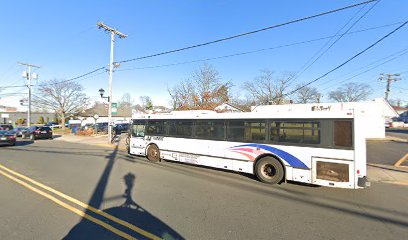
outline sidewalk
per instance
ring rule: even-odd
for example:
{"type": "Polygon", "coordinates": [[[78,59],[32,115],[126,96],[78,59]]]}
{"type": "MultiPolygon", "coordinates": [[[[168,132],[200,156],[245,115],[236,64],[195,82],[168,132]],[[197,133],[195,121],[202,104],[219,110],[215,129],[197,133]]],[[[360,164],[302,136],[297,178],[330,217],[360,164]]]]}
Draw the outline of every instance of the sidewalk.
{"type": "Polygon", "coordinates": [[[109,147],[114,148],[118,143],[119,145],[118,149],[123,150],[127,150],[126,148],[125,141],[126,135],[122,135],[117,138],[120,142],[114,142],[113,144],[109,144],[108,141],[108,137],[107,135],[87,136],[78,136],[70,134],[65,134],[67,135],[61,135],[61,137],[56,138],[53,140],[60,141],[64,141],[78,143],[96,146],[109,147]]]}
{"type": "Polygon", "coordinates": [[[408,186],[408,168],[404,167],[396,167],[387,165],[375,164],[368,164],[367,168],[368,174],[368,179],[373,182],[380,182],[397,184],[404,185],[408,186]]]}
{"type": "MultiPolygon", "coordinates": [[[[374,182],[379,182],[397,184],[404,185],[408,186],[408,167],[396,167],[388,165],[374,164],[368,164],[367,167],[368,177],[369,181],[374,182]]],[[[114,148],[116,145],[116,143],[110,145],[107,141],[108,138],[107,135],[97,136],[83,136],[67,135],[63,135],[60,137],[54,139],[58,141],[63,141],[79,143],[90,145],[108,147],[114,148]]],[[[119,149],[126,151],[125,139],[126,135],[122,135],[119,140],[119,149]]]]}

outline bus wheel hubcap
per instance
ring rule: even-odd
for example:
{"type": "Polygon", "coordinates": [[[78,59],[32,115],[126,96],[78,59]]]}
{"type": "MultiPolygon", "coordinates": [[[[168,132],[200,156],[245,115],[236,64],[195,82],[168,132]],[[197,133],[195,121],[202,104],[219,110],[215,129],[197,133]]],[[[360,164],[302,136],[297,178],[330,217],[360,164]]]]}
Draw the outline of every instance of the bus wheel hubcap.
{"type": "Polygon", "coordinates": [[[269,164],[264,164],[262,168],[262,172],[263,176],[270,179],[271,178],[275,176],[276,174],[276,169],[273,165],[269,164]]]}

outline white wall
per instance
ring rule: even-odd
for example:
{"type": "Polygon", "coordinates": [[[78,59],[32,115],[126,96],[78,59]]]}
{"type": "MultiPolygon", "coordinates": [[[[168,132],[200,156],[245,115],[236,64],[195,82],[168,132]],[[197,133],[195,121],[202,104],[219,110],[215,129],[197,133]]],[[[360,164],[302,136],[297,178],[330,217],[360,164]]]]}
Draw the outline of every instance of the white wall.
{"type": "Polygon", "coordinates": [[[331,112],[353,110],[356,114],[360,114],[364,119],[364,130],[366,138],[385,138],[385,118],[398,116],[393,108],[382,98],[378,98],[373,101],[356,102],[334,103],[321,103],[299,104],[270,105],[252,107],[252,112],[276,112],[277,115],[281,115],[287,112],[299,112],[324,111],[331,112]]]}

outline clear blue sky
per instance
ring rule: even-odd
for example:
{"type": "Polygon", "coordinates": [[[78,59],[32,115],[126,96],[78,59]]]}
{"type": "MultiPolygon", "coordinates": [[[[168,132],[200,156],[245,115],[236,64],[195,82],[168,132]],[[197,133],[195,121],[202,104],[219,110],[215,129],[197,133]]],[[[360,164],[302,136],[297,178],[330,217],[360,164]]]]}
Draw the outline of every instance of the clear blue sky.
{"type": "MultiPolygon", "coordinates": [[[[0,43],[0,86],[25,83],[20,76],[24,68],[15,63],[19,60],[43,66],[37,71],[40,75],[39,82],[53,78],[62,79],[74,77],[109,63],[110,37],[105,33],[95,27],[96,22],[101,21],[116,28],[130,36],[125,39],[117,40],[115,47],[115,61],[133,58],[204,42],[264,27],[355,3],[359,1],[338,1],[316,0],[235,1],[231,0],[210,1],[206,0],[198,1],[100,1],[2,1],[0,9],[1,38],[0,43]]],[[[352,9],[330,15],[216,44],[151,59],[123,64],[119,69],[152,66],[214,57],[265,48],[328,36],[335,34],[361,7],[352,9]]],[[[234,92],[242,92],[241,84],[257,76],[260,70],[266,68],[278,72],[299,71],[309,58],[324,45],[327,39],[311,43],[207,62],[216,68],[224,81],[231,80],[235,85],[234,92]]],[[[115,99],[128,91],[137,102],[140,95],[150,95],[155,104],[168,104],[167,86],[173,86],[190,75],[193,70],[199,67],[201,62],[169,67],[115,72],[113,90],[115,99]]],[[[298,78],[297,83],[310,81],[336,66],[398,26],[394,25],[365,32],[345,36],[318,61],[298,78]]],[[[340,70],[317,82],[313,86],[329,91],[338,87],[341,82],[354,74],[344,75],[398,51],[408,48],[408,26],[340,70]]],[[[392,85],[391,98],[402,98],[407,104],[408,98],[408,54],[349,81],[368,83],[374,90],[370,98],[384,96],[385,82],[378,82],[378,76],[380,72],[391,73],[405,72],[402,80],[392,85]]],[[[407,20],[408,0],[383,0],[350,31],[390,24],[407,20]]],[[[108,74],[102,74],[77,81],[84,85],[87,95],[96,97],[99,88],[108,89],[108,74]]],[[[21,92],[21,89],[10,89],[1,93],[21,92]]]]}

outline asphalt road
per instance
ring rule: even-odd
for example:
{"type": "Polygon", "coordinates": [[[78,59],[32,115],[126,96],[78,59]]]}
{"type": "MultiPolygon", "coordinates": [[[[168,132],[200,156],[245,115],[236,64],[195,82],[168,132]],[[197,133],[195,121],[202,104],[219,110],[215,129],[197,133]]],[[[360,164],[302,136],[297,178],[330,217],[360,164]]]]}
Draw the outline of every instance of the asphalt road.
{"type": "Polygon", "coordinates": [[[408,129],[395,129],[390,128],[386,129],[386,135],[389,136],[396,137],[408,140],[408,129]]]}
{"type": "Polygon", "coordinates": [[[360,190],[348,190],[290,184],[271,186],[260,183],[250,176],[169,162],[153,164],[142,158],[129,157],[122,151],[58,141],[46,140],[13,147],[0,147],[0,169],[4,173],[9,175],[0,174],[0,204],[1,208],[0,227],[0,239],[122,239],[118,234],[124,234],[140,239],[149,239],[150,234],[167,239],[356,239],[404,239],[408,234],[408,187],[381,183],[373,183],[371,188],[360,190]],[[100,209],[110,215],[103,215],[94,208],[100,209]],[[23,175],[17,175],[5,169],[9,169],[23,175]],[[44,185],[34,184],[30,178],[44,185]]]}
{"type": "Polygon", "coordinates": [[[367,141],[367,163],[372,164],[394,165],[396,162],[408,153],[408,142],[381,141],[367,141]]]}

